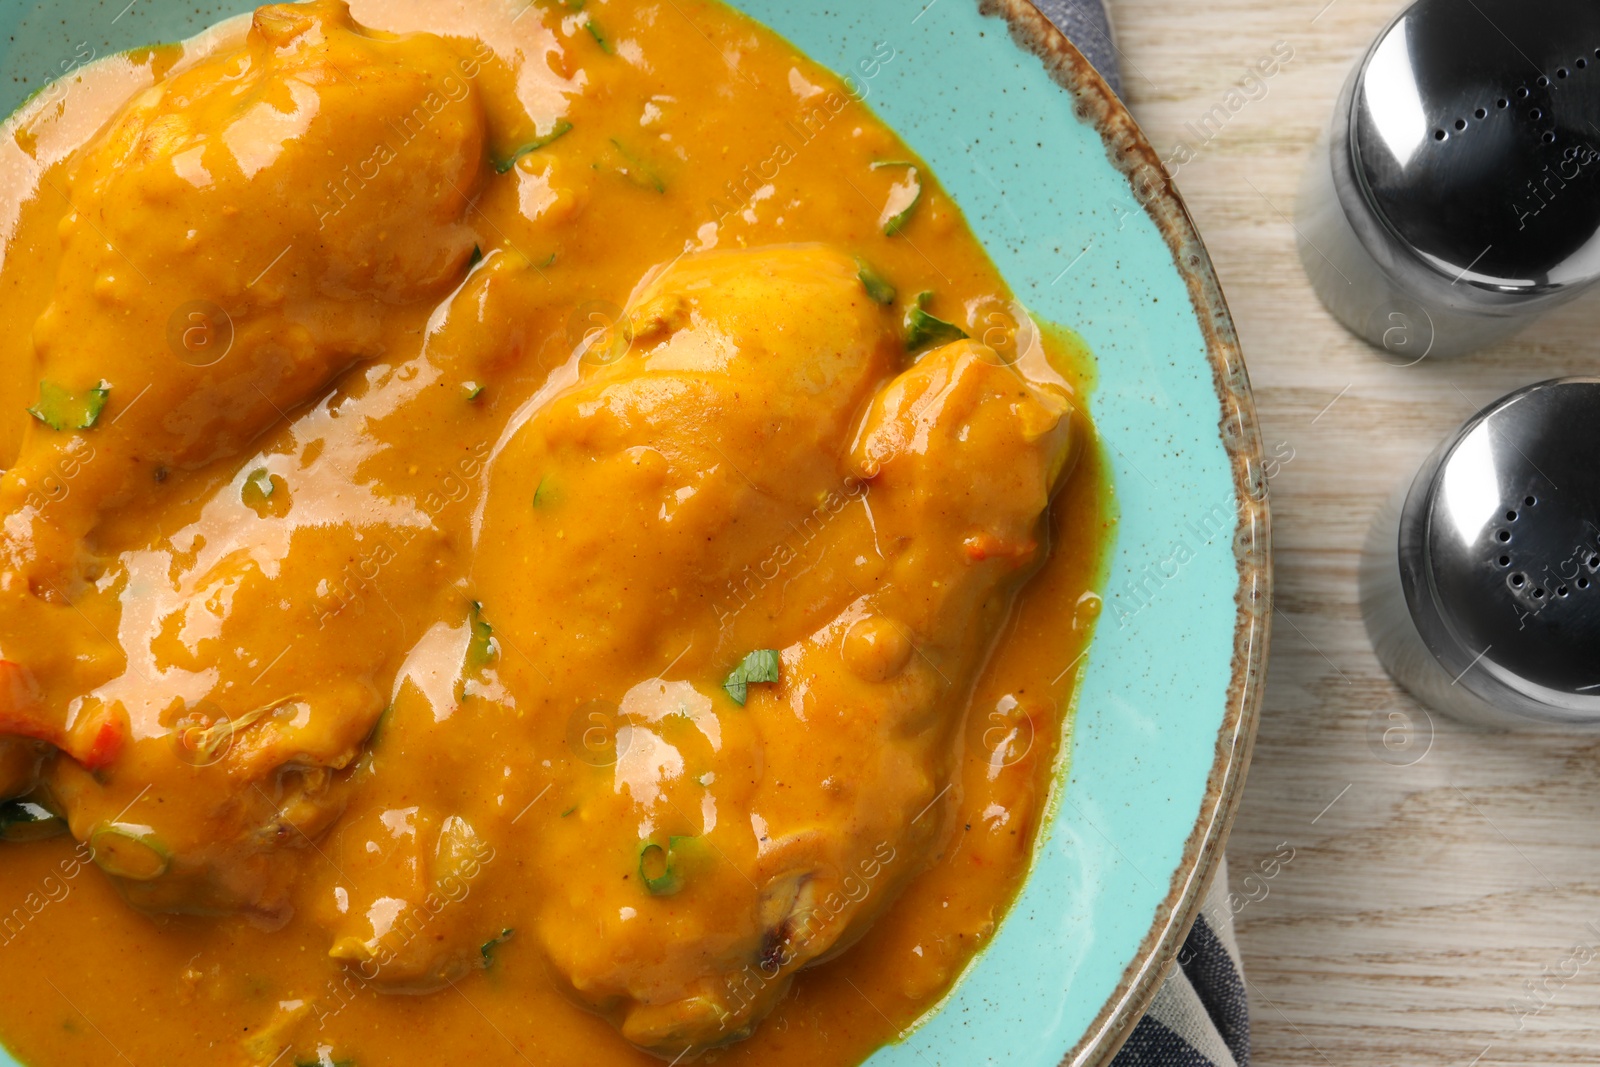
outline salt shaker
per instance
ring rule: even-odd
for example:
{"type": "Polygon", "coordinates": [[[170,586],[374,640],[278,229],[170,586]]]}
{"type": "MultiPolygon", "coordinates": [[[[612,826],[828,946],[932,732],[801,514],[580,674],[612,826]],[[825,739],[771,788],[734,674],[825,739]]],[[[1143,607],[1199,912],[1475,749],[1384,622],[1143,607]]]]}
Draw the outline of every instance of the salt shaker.
{"type": "Polygon", "coordinates": [[[1391,363],[1457,356],[1507,338],[1536,317],[1584,292],[1600,277],[1600,5],[1591,0],[1422,0],[1409,6],[1379,37],[1345,83],[1329,130],[1307,170],[1297,210],[1300,257],[1321,300],[1348,329],[1382,349],[1391,363]]]}
{"type": "Polygon", "coordinates": [[[1489,726],[1535,725],[1600,726],[1600,378],[1566,378],[1537,384],[1512,393],[1481,411],[1431,455],[1409,488],[1380,513],[1364,549],[1361,570],[1361,604],[1370,638],[1387,670],[1424,705],[1466,721],[1489,726]]]}

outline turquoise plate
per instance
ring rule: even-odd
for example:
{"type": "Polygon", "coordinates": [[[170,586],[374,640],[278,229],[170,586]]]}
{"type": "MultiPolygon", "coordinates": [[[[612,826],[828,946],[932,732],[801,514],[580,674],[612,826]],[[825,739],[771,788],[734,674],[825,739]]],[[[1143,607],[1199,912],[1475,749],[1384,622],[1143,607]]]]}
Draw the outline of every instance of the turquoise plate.
{"type": "MultiPolygon", "coordinates": [[[[1084,665],[1069,753],[1022,897],[946,1001],[900,1042],[873,1055],[871,1067],[1092,1066],[1109,1060],[1169,969],[1217,863],[1242,789],[1265,670],[1270,574],[1262,458],[1248,382],[1229,315],[1205,250],[1158,157],[1104,81],[1026,0],[737,0],[739,6],[839,73],[933,167],[1022,301],[1038,316],[1077,329],[1098,356],[1099,382],[1092,404],[1114,476],[1120,516],[1102,618],[1084,665]],[[895,58],[874,63],[885,43],[895,58]]],[[[0,110],[9,111],[88,46],[95,55],[185,36],[255,5],[243,0],[0,0],[0,47],[4,49],[0,110]]]]}

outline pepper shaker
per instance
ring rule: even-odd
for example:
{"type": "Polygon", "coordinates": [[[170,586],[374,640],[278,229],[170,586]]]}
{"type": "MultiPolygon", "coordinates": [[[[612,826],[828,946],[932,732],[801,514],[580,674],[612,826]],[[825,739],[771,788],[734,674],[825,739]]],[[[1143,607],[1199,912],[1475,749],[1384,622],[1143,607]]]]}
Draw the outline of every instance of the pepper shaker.
{"type": "Polygon", "coordinates": [[[1600,726],[1600,378],[1566,378],[1537,384],[1512,393],[1481,411],[1431,455],[1407,490],[1381,512],[1368,539],[1361,565],[1361,602],[1368,633],[1387,670],[1425,706],[1479,725],[1600,726]]]}
{"type": "Polygon", "coordinates": [[[1590,0],[1423,0],[1410,6],[1380,35],[1346,82],[1329,129],[1305,175],[1297,212],[1300,257],[1322,302],[1348,329],[1383,350],[1391,363],[1458,356],[1507,338],[1540,315],[1580,295],[1600,278],[1600,5],[1590,0]]]}

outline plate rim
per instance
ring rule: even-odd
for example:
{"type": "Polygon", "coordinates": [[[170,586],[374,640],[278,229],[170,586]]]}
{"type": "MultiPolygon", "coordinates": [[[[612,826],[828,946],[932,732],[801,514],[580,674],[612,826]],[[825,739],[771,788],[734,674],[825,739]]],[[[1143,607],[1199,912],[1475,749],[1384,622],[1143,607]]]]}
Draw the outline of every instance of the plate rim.
{"type": "Polygon", "coordinates": [[[1209,253],[1169,172],[1125,105],[1083,55],[1032,0],[977,0],[979,14],[1004,20],[1015,44],[1041,61],[1047,75],[1073,98],[1075,116],[1098,131],[1110,162],[1129,183],[1131,194],[1159,230],[1185,283],[1206,347],[1220,409],[1218,430],[1229,457],[1237,505],[1234,551],[1238,577],[1233,657],[1224,713],[1200,811],[1152,924],[1115,989],[1082,1037],[1060,1060],[1060,1067],[1103,1067],[1110,1062],[1147,1011],[1196,918],[1219,865],[1241,801],[1259,722],[1269,649],[1272,596],[1271,532],[1263,449],[1252,391],[1234,323],[1209,253]]]}

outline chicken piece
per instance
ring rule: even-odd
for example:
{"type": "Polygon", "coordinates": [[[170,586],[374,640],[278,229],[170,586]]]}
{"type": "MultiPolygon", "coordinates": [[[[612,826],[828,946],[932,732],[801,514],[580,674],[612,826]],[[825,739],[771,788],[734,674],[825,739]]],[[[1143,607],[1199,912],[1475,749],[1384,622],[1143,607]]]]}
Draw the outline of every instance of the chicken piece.
{"type": "MultiPolygon", "coordinates": [[[[849,462],[870,488],[865,500],[885,568],[836,618],[782,650],[778,685],[750,688],[743,730],[758,735],[754,751],[702,752],[701,778],[717,781],[760,773],[743,806],[724,813],[709,833],[683,819],[686,781],[660,790],[664,801],[610,827],[625,848],[638,819],[649,813],[683,833],[656,837],[640,856],[642,878],[653,862],[664,862],[672,895],[660,900],[618,881],[583,885],[587,903],[565,899],[611,936],[587,941],[567,932],[586,928],[582,921],[553,929],[575,987],[605,994],[630,1041],[668,1057],[747,1035],[783,996],[794,973],[846,950],[935,854],[944,827],[939,803],[953,783],[960,717],[1019,581],[1041,560],[1041,520],[1071,452],[1065,397],[1031,385],[984,347],[963,341],[927,356],[875,399],[849,462]],[[645,920],[622,925],[610,917],[631,905],[645,920]]],[[[618,765],[618,782],[650,778],[631,752],[618,765]]],[[[849,539],[848,529],[830,530],[823,535],[849,539]]]]}
{"type": "MultiPolygon", "coordinates": [[[[122,554],[109,571],[111,584],[139,591],[124,607],[116,632],[128,664],[123,672],[71,701],[73,730],[129,738],[101,767],[58,759],[45,777],[75,836],[96,846],[96,858],[132,904],[151,911],[247,914],[269,925],[288,918],[290,889],[307,863],[326,865],[313,844],[336,822],[350,799],[355,768],[385,711],[406,695],[399,681],[409,659],[453,659],[452,676],[470,666],[470,603],[455,584],[464,569],[459,547],[446,533],[452,509],[466,513],[484,467],[487,444],[454,456],[411,428],[441,421],[464,406],[459,383],[513,342],[492,327],[537,301],[537,276],[523,265],[501,255],[475,272],[440,316],[419,359],[368,371],[365,391],[321,404],[282,432],[265,455],[248,463],[207,501],[195,522],[164,537],[154,516],[151,548],[122,554]],[[427,637],[451,618],[460,646],[438,652],[427,637]],[[398,486],[380,472],[415,472],[398,486]]],[[[415,987],[446,966],[426,958],[432,939],[414,945],[414,966],[392,968],[393,985],[415,987]]],[[[403,871],[404,888],[375,896],[399,898],[422,882],[403,871]]],[[[359,854],[341,859],[343,869],[365,869],[359,854]]],[[[359,890],[378,889],[379,875],[361,878],[359,890]]]]}
{"type": "Polygon", "coordinates": [[[1069,406],[1063,393],[1030,383],[984,346],[964,342],[929,354],[872,398],[899,358],[889,315],[865,301],[848,259],[810,247],[685,258],[649,285],[634,304],[635,348],[552,402],[513,439],[494,467],[483,539],[504,549],[480,555],[476,576],[487,614],[527,663],[511,687],[548,693],[538,750],[563,758],[553,788],[570,814],[543,827],[534,897],[539,940],[576,998],[612,1019],[632,1043],[670,1059],[746,1036],[782,996],[795,972],[846,949],[929,859],[942,837],[941,800],[953,779],[960,716],[1017,585],[1041,559],[1041,519],[1071,455],[1069,406]],[[782,649],[778,685],[721,686],[725,671],[749,648],[782,649]],[[730,612],[723,595],[754,564],[767,579],[748,607],[730,612]],[[803,528],[813,551],[792,561],[776,550],[803,528]]]}
{"type": "Polygon", "coordinates": [[[891,374],[902,350],[890,313],[867,298],[850,257],[820,246],[788,246],[744,252],[714,252],[683,258],[641,289],[628,316],[632,342],[584,347],[576,380],[518,429],[494,464],[473,581],[489,622],[508,639],[507,666],[526,669],[526,656],[540,659],[532,690],[576,695],[566,710],[596,695],[618,700],[629,685],[601,686],[618,665],[661,655],[663,665],[681,650],[681,615],[727,583],[787,534],[791,523],[839,486],[840,472],[821,458],[840,453],[873,389],[891,374]]]}
{"type": "Polygon", "coordinates": [[[7,515],[2,556],[7,584],[31,583],[34,593],[69,593],[77,552],[99,515],[151,493],[162,472],[231,456],[357,360],[379,353],[385,308],[439,296],[462,276],[475,242],[462,220],[485,169],[484,111],[450,44],[429,34],[398,38],[359,27],[341,0],[315,0],[258,9],[243,50],[214,55],[137,97],[74,163],[58,280],[52,301],[33,328],[42,394],[18,461],[0,482],[0,511],[7,515]],[[77,473],[67,498],[55,501],[46,489],[81,434],[92,439],[95,458],[77,473]]]}
{"type": "MultiPolygon", "coordinates": [[[[540,831],[550,863],[530,891],[540,916],[538,935],[583,1000],[608,1008],[616,982],[651,980],[633,947],[603,933],[605,921],[617,921],[610,884],[588,899],[592,879],[619,882],[630,904],[639,892],[636,878],[639,822],[660,817],[610,793],[611,772],[584,741],[592,714],[600,736],[611,721],[593,706],[626,704],[638,720],[634,759],[646,759],[652,719],[706,748],[696,723],[709,731],[718,750],[759,756],[743,715],[719,724],[709,701],[690,686],[647,680],[671,661],[714,655],[717,594],[838,488],[842,472],[828,457],[841,455],[861,411],[901,358],[902,348],[892,314],[867,296],[850,257],[817,245],[686,256],[643,286],[630,306],[631,344],[590,344],[578,362],[579,380],[553,383],[549,400],[511,436],[493,464],[472,584],[502,645],[501,674],[520,697],[533,734],[531,750],[564,761],[552,794],[573,813],[540,831]],[[591,976],[591,960],[614,951],[602,975],[591,976]]],[[[677,966],[694,972],[698,957],[686,957],[677,966]]],[[[741,799],[730,793],[719,800],[737,810],[741,799]]],[[[723,792],[739,789],[739,777],[729,777],[723,792]]]]}
{"type": "MultiPolygon", "coordinates": [[[[156,585],[166,557],[133,569],[129,579],[146,589],[143,610],[125,621],[128,634],[146,632],[148,645],[130,648],[130,670],[86,696],[75,711],[131,738],[110,764],[93,773],[74,760],[57,760],[44,778],[77,838],[95,847],[95,859],[134,906],[153,911],[215,914],[242,911],[270,926],[289,917],[288,893],[308,853],[345,807],[351,769],[390,700],[392,681],[409,644],[434,615],[450,612],[453,595],[441,588],[437,571],[452,553],[419,510],[368,498],[371,518],[321,525],[300,515],[261,524],[248,546],[207,560],[166,588],[156,585]],[[398,585],[409,592],[403,599],[385,593],[398,585]]],[[[239,517],[220,513],[238,506],[238,487],[226,486],[199,528],[215,535],[239,517]]]]}
{"type": "MultiPolygon", "coordinates": [[[[382,988],[416,990],[459,973],[462,960],[480,959],[481,937],[464,953],[431,937],[396,946],[390,932],[410,929],[396,902],[411,895],[425,907],[430,883],[404,862],[374,869],[359,825],[312,849],[341,816],[360,781],[374,794],[370,762],[361,760],[387,711],[406,712],[420,694],[412,680],[421,677],[438,704],[418,709],[430,720],[450,713],[451,685],[440,695],[434,676],[477,681],[471,604],[454,584],[463,567],[444,520],[473,508],[488,444],[453,451],[412,431],[460,415],[462,382],[515,357],[523,341],[513,327],[539,309],[545,289],[525,260],[501,254],[482,263],[435,320],[419,359],[368,370],[363,385],[301,417],[209,501],[195,524],[159,541],[165,550],[125,554],[126,584],[142,589],[138,611],[123,613],[120,636],[131,666],[80,703],[72,727],[135,737],[98,771],[62,759],[46,777],[80,839],[92,841],[109,826],[114,844],[125,830],[160,855],[141,870],[115,852],[106,867],[132,904],[157,912],[242,912],[270,925],[288,918],[290,889],[309,862],[321,872],[329,855],[362,878],[347,889],[360,911],[315,916],[331,931],[336,953],[382,988]],[[367,477],[388,470],[410,478],[367,477]],[[362,838],[356,854],[341,844],[362,838]]],[[[426,851],[447,900],[480,856],[468,822],[422,815],[408,848],[426,851]]]]}
{"type": "MultiPolygon", "coordinates": [[[[120,540],[150,544],[107,562],[106,587],[139,590],[106,625],[126,666],[103,683],[71,688],[72,674],[52,679],[73,733],[117,739],[94,764],[59,759],[44,776],[51,797],[131,903],[152,912],[243,913],[270,927],[289,918],[291,891],[308,864],[321,871],[332,854],[350,871],[371,866],[316,843],[340,817],[362,776],[358,763],[386,708],[406,693],[396,678],[442,620],[454,617],[465,636],[469,603],[454,583],[463,569],[442,520],[471,508],[488,444],[452,449],[414,434],[414,427],[460,416],[462,382],[514,357],[522,340],[510,326],[539,308],[545,288],[525,261],[500,253],[480,265],[433,324],[420,359],[378,366],[290,425],[207,501],[197,520],[165,537],[163,513],[148,515],[144,534],[117,527],[120,540]]],[[[436,952],[433,938],[415,941],[403,960],[375,935],[384,988],[420,988],[475,957],[497,927],[464,953],[436,952]]],[[[25,673],[0,666],[0,686],[13,686],[13,705],[40,696],[25,673]]],[[[439,870],[445,893],[456,892],[464,859],[445,849],[439,870]]],[[[352,960],[348,917],[323,918],[352,960]]],[[[39,750],[32,742],[4,738],[0,754],[39,750]]],[[[375,890],[394,870],[363,877],[360,890],[375,890]]]]}
{"type": "Polygon", "coordinates": [[[79,156],[70,175],[71,210],[61,225],[63,255],[52,301],[33,328],[41,395],[17,461],[0,483],[0,661],[18,680],[0,687],[0,731],[49,742],[94,770],[115,758],[120,740],[57,698],[64,679],[114,672],[121,652],[103,636],[116,623],[78,610],[100,565],[89,561],[101,516],[148,507],[170,470],[195,468],[236,455],[272,425],[324,389],[336,374],[384,349],[384,316],[398,306],[435,300],[462,277],[475,241],[463,218],[485,169],[484,110],[451,45],[439,37],[381,35],[357,25],[339,0],[261,7],[241,49],[212,56],[141,94],[79,156]]]}

